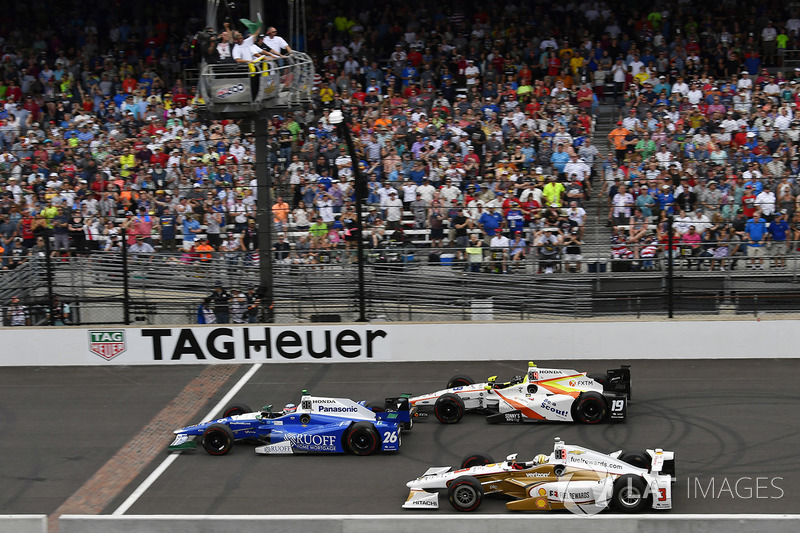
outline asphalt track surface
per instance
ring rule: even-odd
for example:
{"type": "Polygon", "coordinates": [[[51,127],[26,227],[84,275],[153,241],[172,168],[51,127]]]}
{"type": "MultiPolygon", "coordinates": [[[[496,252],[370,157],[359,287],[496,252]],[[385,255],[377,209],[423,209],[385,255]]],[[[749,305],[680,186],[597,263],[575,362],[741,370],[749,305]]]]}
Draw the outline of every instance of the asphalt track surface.
{"type": "MultiPolygon", "coordinates": [[[[400,453],[362,457],[346,455],[255,456],[252,445],[238,444],[227,456],[213,457],[200,450],[182,454],[125,514],[398,514],[408,492],[404,484],[432,466],[456,465],[465,454],[482,450],[498,460],[515,451],[525,461],[540,452],[550,453],[554,437],[601,451],[634,450],[657,447],[676,452],[677,478],[673,493],[675,513],[800,513],[800,386],[800,360],[678,360],[632,361],[633,395],[627,423],[587,426],[572,424],[487,425],[481,415],[467,415],[460,424],[445,426],[434,420],[415,424],[413,430],[404,434],[400,453]]],[[[0,370],[0,446],[3,451],[0,473],[0,513],[52,513],[199,373],[202,367],[17,368],[0,370]]],[[[235,398],[253,406],[297,402],[302,388],[316,395],[372,400],[405,392],[419,394],[441,389],[452,374],[467,374],[480,381],[497,374],[502,381],[525,371],[526,360],[517,361],[446,363],[286,364],[262,366],[235,398]]],[[[167,456],[168,432],[152,446],[165,449],[102,512],[110,515],[167,456]]],[[[626,361],[538,361],[539,366],[594,372],[613,368],[626,361]]],[[[199,411],[205,415],[250,366],[244,365],[199,411]]],[[[504,513],[503,498],[488,498],[477,513],[504,513]]],[[[454,513],[443,495],[438,513],[454,513]]]]}

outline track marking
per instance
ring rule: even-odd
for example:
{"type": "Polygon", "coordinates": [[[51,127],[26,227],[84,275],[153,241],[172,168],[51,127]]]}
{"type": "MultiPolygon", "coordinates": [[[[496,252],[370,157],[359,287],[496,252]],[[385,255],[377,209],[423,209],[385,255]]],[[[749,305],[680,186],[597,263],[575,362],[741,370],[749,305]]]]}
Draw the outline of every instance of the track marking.
{"type": "MultiPolygon", "coordinates": [[[[117,516],[122,515],[134,504],[180,455],[180,453],[171,453],[132,493],[112,514],[117,516]]],[[[255,363],[247,372],[212,409],[202,420],[204,421],[212,418],[225,407],[230,401],[253,376],[261,367],[263,363],[255,363]]]]}

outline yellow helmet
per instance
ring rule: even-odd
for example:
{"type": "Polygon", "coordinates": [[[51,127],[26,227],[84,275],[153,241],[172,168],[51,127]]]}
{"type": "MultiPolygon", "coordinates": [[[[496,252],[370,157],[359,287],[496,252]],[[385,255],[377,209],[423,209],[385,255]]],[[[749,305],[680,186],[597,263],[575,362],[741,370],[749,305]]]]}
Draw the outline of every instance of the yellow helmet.
{"type": "Polygon", "coordinates": [[[544,454],[538,454],[534,459],[535,464],[539,465],[546,464],[549,462],[548,456],[544,454]]]}

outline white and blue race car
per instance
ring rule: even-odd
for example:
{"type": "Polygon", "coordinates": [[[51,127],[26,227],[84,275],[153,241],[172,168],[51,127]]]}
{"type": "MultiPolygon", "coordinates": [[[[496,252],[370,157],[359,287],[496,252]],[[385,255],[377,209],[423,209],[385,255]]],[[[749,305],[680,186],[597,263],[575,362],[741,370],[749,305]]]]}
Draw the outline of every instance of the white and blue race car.
{"type": "Polygon", "coordinates": [[[254,451],[258,454],[337,453],[351,453],[357,455],[369,455],[378,451],[389,452],[398,451],[401,443],[401,431],[411,428],[411,422],[407,397],[387,398],[384,405],[370,406],[348,399],[311,396],[304,392],[299,405],[289,404],[281,411],[273,413],[270,405],[259,411],[254,411],[244,404],[234,404],[225,409],[221,418],[213,419],[175,430],[175,439],[169,446],[169,451],[180,451],[196,449],[199,440],[210,455],[223,455],[229,452],[235,442],[246,441],[258,444],[254,451]]]}

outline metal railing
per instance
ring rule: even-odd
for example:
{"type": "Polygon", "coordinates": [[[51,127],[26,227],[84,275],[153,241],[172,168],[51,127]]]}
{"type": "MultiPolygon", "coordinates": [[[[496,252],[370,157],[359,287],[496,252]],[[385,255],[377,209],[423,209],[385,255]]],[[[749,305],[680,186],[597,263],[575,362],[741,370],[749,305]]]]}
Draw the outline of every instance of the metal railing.
{"type": "MultiPolygon", "coordinates": [[[[685,259],[676,259],[670,292],[665,257],[654,258],[654,270],[642,270],[642,259],[612,259],[607,249],[596,257],[585,255],[579,272],[568,272],[563,257],[543,259],[533,250],[517,262],[500,256],[496,250],[486,249],[478,262],[469,259],[470,250],[453,248],[433,249],[399,245],[366,250],[364,295],[369,320],[406,321],[432,321],[562,319],[566,317],[665,317],[669,308],[679,316],[759,316],[766,313],[793,314],[800,312],[800,260],[790,254],[785,268],[771,269],[771,257],[765,256],[766,270],[747,269],[748,256],[732,256],[725,271],[709,271],[710,258],[691,258],[703,262],[701,270],[684,268],[685,259]],[[553,273],[547,275],[546,264],[552,265],[553,273]]],[[[180,324],[197,322],[200,306],[218,283],[231,293],[258,288],[258,258],[245,253],[200,255],[190,252],[143,254],[111,252],[96,252],[79,256],[31,258],[13,270],[0,273],[0,307],[5,308],[14,294],[29,308],[32,325],[50,323],[53,297],[70,306],[70,324],[180,324]]],[[[277,257],[273,267],[275,322],[354,321],[358,316],[359,292],[355,249],[323,249],[277,257]]],[[[261,302],[255,316],[266,316],[261,302]]]]}

